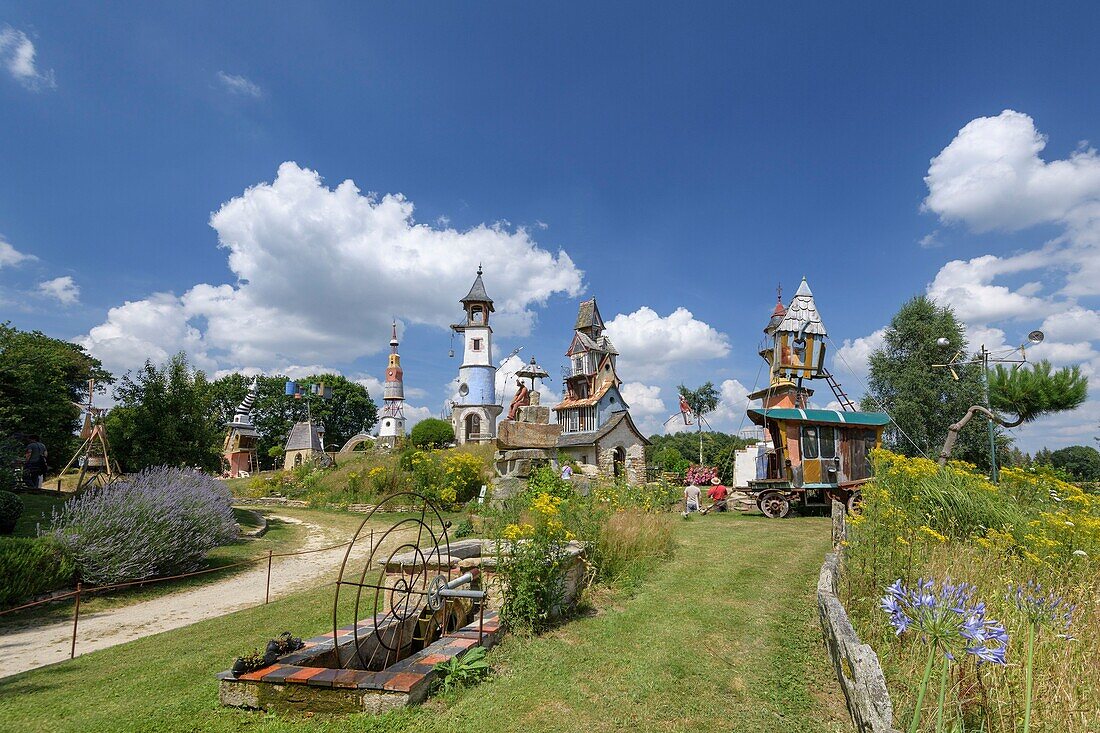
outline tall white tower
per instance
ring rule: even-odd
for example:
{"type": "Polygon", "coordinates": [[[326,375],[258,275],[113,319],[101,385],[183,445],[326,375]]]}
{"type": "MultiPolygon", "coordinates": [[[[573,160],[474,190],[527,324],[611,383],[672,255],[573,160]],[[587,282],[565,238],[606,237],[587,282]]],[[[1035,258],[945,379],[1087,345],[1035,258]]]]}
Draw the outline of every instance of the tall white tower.
{"type": "Polygon", "coordinates": [[[479,265],[476,278],[468,294],[461,300],[465,313],[465,322],[452,325],[453,330],[463,335],[464,343],[463,361],[459,371],[459,389],[452,412],[452,422],[457,442],[461,444],[469,442],[485,442],[493,440],[496,434],[496,419],[504,408],[497,403],[495,391],[495,377],[496,369],[492,356],[492,329],[489,323],[489,316],[494,310],[492,299],[487,294],[482,277],[482,269],[479,265]]]}
{"type": "Polygon", "coordinates": [[[392,327],[392,335],[390,343],[391,350],[386,371],[383,392],[384,404],[379,424],[379,442],[383,445],[393,446],[401,438],[405,437],[405,417],[403,413],[404,398],[403,389],[403,372],[398,351],[398,342],[395,320],[392,327]]]}

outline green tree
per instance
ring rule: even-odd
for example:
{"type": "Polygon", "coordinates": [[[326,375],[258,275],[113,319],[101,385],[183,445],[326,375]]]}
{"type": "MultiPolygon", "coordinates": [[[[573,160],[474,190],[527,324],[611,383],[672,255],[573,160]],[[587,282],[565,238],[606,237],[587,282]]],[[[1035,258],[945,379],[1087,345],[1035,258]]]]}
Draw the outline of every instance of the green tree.
{"type": "Polygon", "coordinates": [[[1051,463],[1054,467],[1065,471],[1078,481],[1100,481],[1100,452],[1090,446],[1078,445],[1060,449],[1051,453],[1051,463]]]}
{"type": "Polygon", "coordinates": [[[454,441],[454,431],[450,422],[435,418],[428,418],[417,423],[410,432],[410,439],[413,445],[420,448],[442,447],[454,441]]]}
{"type": "MultiPolygon", "coordinates": [[[[257,398],[253,405],[252,420],[260,434],[258,455],[271,457],[276,448],[280,457],[291,428],[295,422],[304,421],[309,413],[315,421],[322,421],[326,429],[325,442],[327,447],[333,444],[341,446],[350,438],[361,431],[370,431],[377,419],[377,407],[366,388],[341,376],[330,374],[310,375],[295,381],[300,384],[323,383],[332,388],[332,400],[324,400],[312,397],[307,408],[306,398],[296,399],[285,395],[286,376],[259,376],[257,398]]],[[[225,376],[212,383],[214,406],[223,425],[231,419],[235,410],[247,393],[253,378],[236,372],[225,376]]]]}
{"type": "MultiPolygon", "coordinates": [[[[665,435],[653,435],[649,437],[650,445],[646,448],[648,464],[661,466],[665,470],[681,472],[690,465],[697,462],[699,457],[699,435],[687,432],[665,435]]],[[[708,431],[701,434],[703,441],[703,464],[718,468],[720,477],[728,482],[733,480],[734,459],[735,451],[757,442],[725,433],[708,431]]]]}
{"type": "Polygon", "coordinates": [[[80,425],[81,409],[77,406],[86,402],[88,395],[88,379],[96,380],[96,391],[103,392],[106,386],[114,381],[112,375],[103,368],[99,360],[87,354],[81,346],[46,336],[40,332],[23,332],[7,323],[0,325],[0,441],[9,442],[21,458],[20,442],[23,436],[33,434],[40,437],[50,451],[51,465],[60,468],[78,447],[74,434],[80,425]]]}
{"type": "Polygon", "coordinates": [[[209,471],[220,471],[223,424],[213,405],[211,385],[203,371],[191,368],[185,354],[180,352],[159,367],[147,360],[142,368],[124,375],[115,390],[116,406],[107,413],[106,423],[113,454],[126,472],[138,471],[151,466],[196,466],[209,471]]]}
{"type": "MultiPolygon", "coordinates": [[[[950,308],[940,306],[927,296],[917,296],[905,303],[891,321],[884,334],[882,346],[873,352],[869,360],[868,392],[861,403],[864,410],[886,410],[894,420],[884,432],[884,446],[893,451],[909,456],[922,455],[930,457],[937,455],[952,423],[972,406],[984,400],[980,365],[955,368],[957,380],[947,368],[932,368],[933,364],[943,364],[957,353],[969,353],[963,327],[950,308]],[[947,338],[947,346],[940,346],[936,341],[947,338]]],[[[988,433],[986,424],[974,423],[961,432],[956,456],[984,468],[990,468],[988,433]]],[[[1003,462],[1011,440],[997,429],[998,461],[1003,462]]]]}
{"type": "Polygon", "coordinates": [[[969,407],[962,419],[950,426],[940,456],[941,464],[946,463],[958,434],[976,414],[981,414],[1001,426],[1012,428],[1047,414],[1077,409],[1087,398],[1087,380],[1078,366],[1066,367],[1055,372],[1049,361],[1044,360],[1022,368],[1011,369],[1000,363],[988,375],[988,385],[990,410],[977,403],[969,407]],[[1000,412],[1010,413],[1013,417],[1003,417],[1000,412]]]}

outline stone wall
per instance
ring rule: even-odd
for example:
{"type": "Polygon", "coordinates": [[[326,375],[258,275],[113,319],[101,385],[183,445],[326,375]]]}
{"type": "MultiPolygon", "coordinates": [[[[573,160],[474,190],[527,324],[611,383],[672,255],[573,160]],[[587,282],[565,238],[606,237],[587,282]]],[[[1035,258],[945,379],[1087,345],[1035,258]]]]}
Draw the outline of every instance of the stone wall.
{"type": "Polygon", "coordinates": [[[627,482],[637,486],[646,484],[646,477],[644,447],[624,420],[609,433],[600,439],[598,447],[598,458],[597,462],[600,474],[608,477],[613,476],[613,461],[615,448],[622,447],[626,453],[625,470],[627,482]]]}
{"type": "MultiPolygon", "coordinates": [[[[892,704],[877,656],[871,647],[860,642],[843,605],[837,596],[841,557],[839,551],[827,554],[819,576],[816,594],[819,613],[825,643],[839,683],[845,695],[848,709],[858,733],[899,733],[893,726],[892,704]]],[[[834,541],[839,543],[837,529],[843,532],[843,506],[833,501],[833,515],[835,520],[838,506],[842,518],[834,523],[834,541]]]]}

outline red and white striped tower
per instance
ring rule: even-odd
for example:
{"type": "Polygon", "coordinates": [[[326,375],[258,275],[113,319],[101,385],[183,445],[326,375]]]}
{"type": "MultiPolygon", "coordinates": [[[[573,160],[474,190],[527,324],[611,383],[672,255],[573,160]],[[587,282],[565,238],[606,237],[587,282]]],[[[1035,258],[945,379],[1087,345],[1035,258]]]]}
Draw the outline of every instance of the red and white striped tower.
{"type": "Polygon", "coordinates": [[[403,383],[403,371],[400,364],[400,356],[398,352],[399,342],[397,336],[396,321],[392,324],[391,350],[386,371],[383,392],[384,403],[379,426],[379,441],[383,444],[392,445],[405,436],[405,417],[403,413],[404,400],[403,383]]]}

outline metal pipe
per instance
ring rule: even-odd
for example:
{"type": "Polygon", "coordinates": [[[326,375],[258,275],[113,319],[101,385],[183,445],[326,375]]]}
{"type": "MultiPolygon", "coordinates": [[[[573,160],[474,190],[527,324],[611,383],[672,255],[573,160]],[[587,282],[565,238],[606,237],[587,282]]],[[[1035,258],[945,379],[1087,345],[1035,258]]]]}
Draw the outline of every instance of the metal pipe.
{"type": "Polygon", "coordinates": [[[466,598],[482,600],[486,597],[486,592],[482,590],[460,589],[454,589],[444,588],[439,591],[439,596],[446,598],[466,598]]]}
{"type": "Polygon", "coordinates": [[[454,589],[467,584],[480,577],[480,570],[476,568],[452,580],[444,585],[444,589],[454,589]]]}

